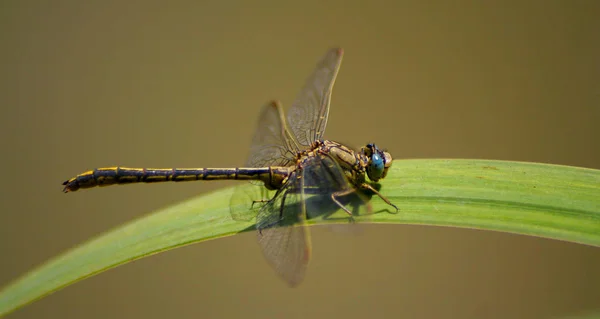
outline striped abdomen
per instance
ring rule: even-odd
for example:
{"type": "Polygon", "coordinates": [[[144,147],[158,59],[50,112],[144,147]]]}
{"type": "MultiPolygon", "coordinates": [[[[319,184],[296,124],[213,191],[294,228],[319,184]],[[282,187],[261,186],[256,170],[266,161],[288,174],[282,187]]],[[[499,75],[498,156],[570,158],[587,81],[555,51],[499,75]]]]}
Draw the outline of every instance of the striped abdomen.
{"type": "Polygon", "coordinates": [[[112,167],[108,168],[100,168],[85,172],[64,182],[64,192],[71,192],[80,189],[120,184],[161,182],[172,181],[221,180],[259,180],[264,182],[266,187],[270,189],[275,189],[280,188],[284,180],[290,174],[290,168],[286,167],[242,168],[222,168],[172,169],[133,168],[119,167],[112,167]]]}

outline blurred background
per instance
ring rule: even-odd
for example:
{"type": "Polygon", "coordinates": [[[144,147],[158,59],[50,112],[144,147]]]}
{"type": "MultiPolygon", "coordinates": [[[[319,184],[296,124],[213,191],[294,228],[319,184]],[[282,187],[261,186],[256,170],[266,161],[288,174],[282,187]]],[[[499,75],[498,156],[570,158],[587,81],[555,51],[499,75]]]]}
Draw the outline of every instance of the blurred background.
{"type": "MultiPolygon", "coordinates": [[[[0,119],[3,178],[0,207],[0,287],[56,255],[119,225],[158,209],[232,184],[224,182],[126,186],[63,194],[60,182],[87,169],[113,165],[163,167],[223,167],[243,165],[259,111],[266,101],[279,98],[287,109],[320,58],[332,45],[345,48],[345,57],[334,91],[326,137],[358,146],[373,140],[399,158],[472,158],[529,161],[600,168],[600,40],[600,2],[592,0],[564,1],[310,1],[294,2],[270,1],[59,1],[0,1],[1,74],[0,119]]],[[[289,290],[264,261],[253,232],[188,246],[130,263],[70,286],[11,314],[9,318],[228,318],[362,318],[369,317],[434,318],[554,318],[600,311],[600,248],[509,234],[442,227],[369,225],[359,236],[342,235],[313,227],[314,257],[303,285],[289,290]]]]}

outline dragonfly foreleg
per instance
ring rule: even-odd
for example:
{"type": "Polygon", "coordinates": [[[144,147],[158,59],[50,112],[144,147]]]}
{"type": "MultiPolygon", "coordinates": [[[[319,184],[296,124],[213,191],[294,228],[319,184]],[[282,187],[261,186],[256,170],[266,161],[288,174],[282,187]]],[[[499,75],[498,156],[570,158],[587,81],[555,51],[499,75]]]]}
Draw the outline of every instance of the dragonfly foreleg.
{"type": "Polygon", "coordinates": [[[362,183],[360,187],[364,189],[369,189],[367,190],[371,191],[377,195],[386,203],[391,206],[395,208],[397,214],[398,210],[399,211],[398,207],[389,201],[389,199],[384,196],[380,193],[368,183],[362,183]]]}

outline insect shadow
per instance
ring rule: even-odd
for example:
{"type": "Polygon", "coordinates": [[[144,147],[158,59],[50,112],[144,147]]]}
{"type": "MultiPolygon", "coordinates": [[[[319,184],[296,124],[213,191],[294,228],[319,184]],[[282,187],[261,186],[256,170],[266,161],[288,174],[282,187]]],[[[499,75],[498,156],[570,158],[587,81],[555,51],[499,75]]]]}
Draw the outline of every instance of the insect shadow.
{"type": "MultiPolygon", "coordinates": [[[[376,211],[372,210],[371,202],[374,192],[367,190],[361,190],[342,196],[336,197],[338,202],[352,212],[352,216],[346,213],[332,198],[330,193],[311,193],[310,190],[305,190],[306,195],[304,201],[306,209],[306,220],[312,220],[321,219],[327,222],[345,220],[349,223],[353,223],[356,217],[366,217],[383,212],[394,213],[388,208],[384,208],[376,211]]],[[[302,204],[299,198],[294,191],[288,190],[287,199],[282,212],[277,204],[278,198],[274,198],[272,202],[256,203],[259,207],[255,207],[259,217],[267,205],[276,205],[279,212],[279,218],[274,217],[275,222],[269,225],[269,227],[287,227],[297,225],[300,221],[299,213],[302,209],[302,204]]],[[[256,230],[256,224],[243,229],[242,232],[256,230]]],[[[372,183],[372,185],[378,192],[382,186],[378,183],[372,183]]]]}

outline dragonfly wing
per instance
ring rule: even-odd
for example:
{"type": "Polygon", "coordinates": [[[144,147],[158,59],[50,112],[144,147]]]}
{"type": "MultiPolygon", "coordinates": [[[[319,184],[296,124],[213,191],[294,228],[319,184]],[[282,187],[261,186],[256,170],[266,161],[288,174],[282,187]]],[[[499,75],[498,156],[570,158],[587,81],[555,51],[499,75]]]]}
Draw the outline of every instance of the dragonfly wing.
{"type": "Polygon", "coordinates": [[[307,80],[304,86],[294,102],[288,113],[288,120],[291,129],[299,143],[305,146],[309,146],[314,141],[322,138],[328,119],[331,95],[332,89],[342,60],[343,52],[342,48],[335,48],[328,51],[327,53],[318,64],[316,68],[307,80]]]}
{"type": "Polygon", "coordinates": [[[287,128],[281,105],[278,101],[272,101],[264,106],[258,120],[257,127],[252,142],[246,166],[251,167],[283,166],[287,166],[293,161],[298,150],[297,144],[287,128]]]}
{"type": "MultiPolygon", "coordinates": [[[[247,161],[245,165],[249,167],[286,166],[296,159],[294,158],[298,143],[294,139],[287,128],[280,103],[276,101],[273,101],[264,106],[260,114],[247,161]]],[[[250,187],[246,184],[237,186],[230,200],[230,214],[234,220],[248,221],[255,217],[258,211],[265,201],[273,196],[272,192],[267,192],[261,181],[250,181],[256,187],[250,187]]]]}
{"type": "Polygon", "coordinates": [[[302,179],[297,177],[297,173],[292,173],[288,183],[276,194],[274,198],[262,207],[257,217],[257,234],[259,243],[266,259],[278,274],[291,286],[296,286],[303,280],[311,253],[310,235],[305,225],[306,211],[302,183],[302,179]]]}

